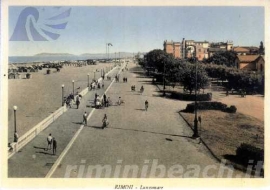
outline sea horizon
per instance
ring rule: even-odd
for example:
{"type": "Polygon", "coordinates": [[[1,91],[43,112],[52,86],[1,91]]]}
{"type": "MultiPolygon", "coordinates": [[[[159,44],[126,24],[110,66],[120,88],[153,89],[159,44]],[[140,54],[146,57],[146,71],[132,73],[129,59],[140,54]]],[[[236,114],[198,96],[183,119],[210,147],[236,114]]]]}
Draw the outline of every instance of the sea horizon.
{"type": "Polygon", "coordinates": [[[40,62],[57,61],[67,61],[89,59],[91,58],[88,56],[79,56],[73,55],[71,56],[9,56],[9,60],[8,63],[11,64],[25,63],[40,62]]]}
{"type": "MultiPolygon", "coordinates": [[[[105,59],[108,57],[104,54],[94,54],[92,55],[68,55],[50,56],[35,56],[37,55],[29,56],[9,56],[8,59],[8,63],[11,64],[27,63],[40,62],[59,61],[73,61],[78,60],[97,59],[105,59]]],[[[115,57],[115,55],[110,54],[110,59],[119,58],[119,56],[115,57]]],[[[123,54],[125,55],[120,55],[120,58],[122,58],[130,56],[129,54],[123,54]]]]}

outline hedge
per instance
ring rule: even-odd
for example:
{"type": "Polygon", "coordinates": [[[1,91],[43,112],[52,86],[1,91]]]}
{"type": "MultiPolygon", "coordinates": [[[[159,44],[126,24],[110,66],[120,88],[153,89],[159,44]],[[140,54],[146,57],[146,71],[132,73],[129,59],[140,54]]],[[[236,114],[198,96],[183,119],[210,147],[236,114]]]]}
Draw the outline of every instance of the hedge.
{"type": "MultiPolygon", "coordinates": [[[[171,94],[171,98],[182,100],[189,101],[195,101],[195,94],[190,94],[182,93],[172,92],[171,94]]],[[[197,94],[197,101],[211,101],[212,99],[212,93],[209,93],[205,94],[197,94]]]]}
{"type": "Polygon", "coordinates": [[[237,148],[236,153],[236,155],[239,161],[243,164],[248,164],[249,160],[253,160],[255,164],[256,163],[259,161],[264,161],[264,150],[253,146],[249,144],[243,143],[237,148]]]}
{"type": "Polygon", "coordinates": [[[218,78],[222,80],[229,80],[226,84],[228,89],[232,89],[232,88],[236,90],[243,89],[248,93],[246,94],[253,94],[254,90],[262,94],[264,94],[264,85],[265,81],[264,77],[264,73],[256,72],[251,72],[243,70],[240,70],[236,68],[233,68],[220,65],[210,64],[206,64],[204,65],[203,65],[206,71],[209,76],[214,78],[218,78]]]}
{"type": "MultiPolygon", "coordinates": [[[[227,105],[220,102],[197,102],[197,109],[202,110],[219,110],[230,113],[236,113],[237,109],[235,106],[232,106],[228,107],[227,105]]],[[[186,106],[185,112],[193,113],[195,110],[195,103],[191,103],[186,106]]]]}

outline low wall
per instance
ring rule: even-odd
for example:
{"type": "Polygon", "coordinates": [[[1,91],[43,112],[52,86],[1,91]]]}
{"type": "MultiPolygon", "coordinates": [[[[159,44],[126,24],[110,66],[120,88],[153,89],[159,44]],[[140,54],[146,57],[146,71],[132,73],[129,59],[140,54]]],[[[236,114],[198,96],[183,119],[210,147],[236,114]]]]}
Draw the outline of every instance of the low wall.
{"type": "MultiPolygon", "coordinates": [[[[13,151],[8,151],[8,158],[12,157],[13,155],[21,149],[28,143],[33,139],[42,131],[45,129],[52,123],[60,116],[69,109],[66,108],[66,105],[64,105],[57,110],[51,114],[46,118],[39,123],[30,130],[20,137],[19,136],[18,142],[13,144],[13,151]]],[[[79,93],[82,96],[86,95],[88,91],[88,87],[84,89],[79,93]]],[[[115,67],[104,76],[106,76],[115,69],[118,67],[115,67]]],[[[99,77],[98,81],[102,81],[104,79],[100,78],[99,77]]],[[[76,100],[76,95],[75,98],[76,100]]]]}
{"type": "Polygon", "coordinates": [[[22,148],[34,138],[42,131],[45,129],[67,110],[66,106],[62,106],[57,110],[39,123],[26,133],[20,137],[19,136],[18,142],[14,144],[14,150],[10,152],[9,150],[8,158],[10,158],[12,156],[22,148]]]}

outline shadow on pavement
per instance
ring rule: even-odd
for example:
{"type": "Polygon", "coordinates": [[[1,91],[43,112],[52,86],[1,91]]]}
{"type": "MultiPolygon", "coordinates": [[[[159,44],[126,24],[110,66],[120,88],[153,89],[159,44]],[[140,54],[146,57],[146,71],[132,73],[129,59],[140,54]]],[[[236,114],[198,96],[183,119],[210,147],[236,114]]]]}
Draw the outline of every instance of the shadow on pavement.
{"type": "MultiPolygon", "coordinates": [[[[150,78],[152,77],[146,76],[136,76],[136,78],[150,78]]],[[[138,74],[140,73],[135,73],[138,74]]],[[[142,75],[141,72],[140,74],[142,75]]]]}
{"type": "Polygon", "coordinates": [[[103,129],[102,126],[91,126],[88,125],[84,127],[89,127],[97,129],[101,129],[102,130],[103,129]]]}
{"type": "Polygon", "coordinates": [[[140,130],[132,129],[117,128],[115,127],[109,127],[109,129],[114,129],[123,130],[134,131],[138,132],[149,133],[161,135],[171,136],[180,137],[188,138],[193,139],[193,137],[191,136],[179,135],[171,134],[161,133],[149,131],[140,130]]]}
{"type": "Polygon", "coordinates": [[[84,123],[82,122],[71,122],[74,124],[80,124],[80,125],[84,123]]]}
{"type": "Polygon", "coordinates": [[[48,155],[55,155],[52,153],[45,152],[39,151],[35,153],[38,153],[48,155]]]}
{"type": "Polygon", "coordinates": [[[134,109],[140,111],[145,111],[145,109],[134,109]]]}
{"type": "Polygon", "coordinates": [[[152,81],[148,80],[139,80],[141,81],[137,81],[144,84],[148,84],[152,85],[153,84],[152,81]]]}
{"type": "Polygon", "coordinates": [[[44,147],[46,148],[43,147],[40,147],[34,146],[34,148],[39,149],[43,149],[44,151],[48,148],[44,147]]]}

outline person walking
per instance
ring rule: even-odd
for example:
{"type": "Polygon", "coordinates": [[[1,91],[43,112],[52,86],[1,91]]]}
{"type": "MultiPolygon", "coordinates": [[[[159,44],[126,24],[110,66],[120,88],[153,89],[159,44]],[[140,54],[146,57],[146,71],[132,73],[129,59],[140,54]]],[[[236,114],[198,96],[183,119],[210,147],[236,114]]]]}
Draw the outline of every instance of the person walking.
{"type": "Polygon", "coordinates": [[[14,142],[16,142],[17,144],[19,136],[17,132],[15,132],[14,135],[14,142]]]}
{"type": "Polygon", "coordinates": [[[145,102],[145,111],[147,111],[149,104],[147,100],[145,102]]]}
{"type": "Polygon", "coordinates": [[[103,129],[108,126],[109,122],[108,121],[107,115],[105,113],[104,116],[102,120],[102,129],[103,129]]]}
{"type": "Polygon", "coordinates": [[[87,125],[87,114],[86,111],[83,115],[83,122],[82,123],[86,125],[87,125]]]}
{"type": "Polygon", "coordinates": [[[80,102],[80,98],[79,95],[77,95],[76,100],[77,109],[79,109],[80,102]]]}
{"type": "Polygon", "coordinates": [[[89,90],[92,90],[93,88],[93,82],[92,82],[89,87],[89,90]]]}
{"type": "Polygon", "coordinates": [[[117,102],[119,106],[120,106],[122,102],[121,97],[119,97],[118,102],[117,102]]]}
{"type": "Polygon", "coordinates": [[[144,87],[142,86],[141,85],[140,93],[142,94],[144,91],[144,87]]]}
{"type": "Polygon", "coordinates": [[[107,100],[106,94],[104,94],[103,97],[104,106],[107,107],[107,102],[106,104],[107,100]]]}
{"type": "Polygon", "coordinates": [[[53,155],[57,154],[56,153],[57,146],[57,142],[54,137],[52,141],[53,151],[53,155]]]}
{"type": "Polygon", "coordinates": [[[50,147],[51,150],[52,141],[53,137],[52,138],[51,132],[47,138],[48,146],[47,147],[47,151],[50,147]]]}
{"type": "Polygon", "coordinates": [[[111,102],[110,97],[108,97],[106,102],[107,106],[107,107],[111,106],[111,102]]]}

